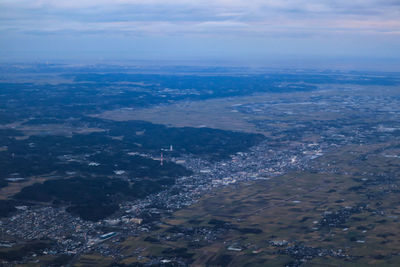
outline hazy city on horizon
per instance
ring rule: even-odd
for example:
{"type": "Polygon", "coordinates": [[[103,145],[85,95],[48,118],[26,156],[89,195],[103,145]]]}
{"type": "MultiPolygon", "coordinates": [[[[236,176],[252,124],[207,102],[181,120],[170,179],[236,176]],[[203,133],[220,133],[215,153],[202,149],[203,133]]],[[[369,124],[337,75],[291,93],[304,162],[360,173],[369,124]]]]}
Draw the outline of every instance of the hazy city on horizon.
{"type": "Polygon", "coordinates": [[[67,1],[44,0],[40,1],[16,0],[4,0],[0,5],[0,62],[49,62],[65,61],[81,63],[124,61],[182,62],[186,65],[191,65],[196,62],[203,64],[219,62],[230,65],[250,65],[270,67],[280,67],[346,69],[360,69],[394,71],[399,70],[400,52],[400,6],[398,1],[380,0],[346,1],[342,0],[330,1],[326,0],[252,1],[237,0],[231,1],[160,0],[144,1],[135,0],[67,1]]]}

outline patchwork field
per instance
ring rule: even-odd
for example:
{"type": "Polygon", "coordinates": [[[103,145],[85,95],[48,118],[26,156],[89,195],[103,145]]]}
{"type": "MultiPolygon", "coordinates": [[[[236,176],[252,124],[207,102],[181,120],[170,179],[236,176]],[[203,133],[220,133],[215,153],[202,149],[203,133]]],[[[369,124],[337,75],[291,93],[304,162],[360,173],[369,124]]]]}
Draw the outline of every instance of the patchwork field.
{"type": "MultiPolygon", "coordinates": [[[[266,120],[277,121],[275,127],[282,130],[291,126],[278,121],[283,119],[287,122],[298,123],[305,121],[332,121],[345,118],[354,115],[359,115],[360,110],[356,110],[347,102],[351,96],[358,96],[359,103],[365,102],[368,106],[369,97],[379,97],[383,93],[388,96],[397,97],[398,87],[380,87],[378,91],[376,86],[343,86],[339,89],[331,90],[337,85],[332,84],[328,85],[320,85],[321,89],[325,88],[330,90],[323,90],[312,92],[296,92],[275,94],[265,93],[258,93],[254,95],[211,99],[200,101],[183,101],[172,104],[163,104],[148,108],[125,108],[109,110],[94,116],[118,121],[141,120],[178,127],[207,127],[228,130],[261,133],[268,136],[272,131],[258,128],[254,121],[266,120]],[[254,107],[244,111],[247,106],[254,107]],[[258,104],[262,109],[257,108],[258,104]]],[[[385,101],[388,109],[390,107],[389,101],[385,101]]],[[[375,118],[362,117],[367,120],[375,118]]]]}
{"type": "Polygon", "coordinates": [[[370,264],[382,266],[398,266],[400,262],[400,231],[399,225],[400,208],[398,184],[400,158],[387,156],[398,144],[386,144],[366,146],[347,146],[329,155],[320,158],[310,172],[296,172],[268,180],[262,180],[251,183],[228,186],[215,192],[211,192],[195,205],[174,213],[159,225],[160,229],[136,238],[129,238],[120,244],[117,249],[121,251],[121,258],[114,260],[127,264],[150,262],[155,258],[162,258],[172,262],[182,260],[196,266],[277,266],[307,264],[304,266],[364,266],[370,264]]]}

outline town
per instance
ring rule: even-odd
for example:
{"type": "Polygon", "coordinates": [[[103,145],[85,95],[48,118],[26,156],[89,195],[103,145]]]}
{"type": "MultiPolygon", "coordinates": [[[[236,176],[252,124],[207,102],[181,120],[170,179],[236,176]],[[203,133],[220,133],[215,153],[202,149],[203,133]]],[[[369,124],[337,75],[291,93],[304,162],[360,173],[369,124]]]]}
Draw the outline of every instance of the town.
{"type": "MultiPolygon", "coordinates": [[[[48,133],[36,135],[43,122],[34,118],[24,119],[23,123],[5,124],[1,127],[10,137],[2,152],[20,151],[14,142],[20,142],[58,168],[57,172],[48,171],[46,164],[40,182],[49,187],[37,187],[49,196],[35,196],[29,177],[13,172],[12,167],[4,180],[9,184],[2,191],[27,184],[17,195],[15,210],[0,220],[1,249],[17,248],[22,257],[3,256],[3,264],[42,263],[46,257],[53,259],[65,256],[63,264],[84,261],[87,255],[97,255],[116,263],[130,259],[150,265],[173,263],[184,266],[197,259],[195,248],[201,249],[206,245],[219,244],[229,253],[210,258],[208,264],[222,265],[235,259],[233,254],[248,251],[259,257],[268,245],[275,255],[291,257],[293,266],[299,266],[305,262],[326,257],[349,261],[357,259],[344,243],[324,246],[307,245],[305,241],[291,233],[282,232],[281,236],[268,235],[262,244],[252,240],[245,242],[236,235],[263,235],[266,230],[260,224],[246,225],[247,218],[272,211],[276,208],[288,206],[288,215],[304,212],[300,223],[304,236],[317,234],[321,240],[333,240],[325,236],[337,231],[352,234],[348,240],[362,246],[366,241],[370,226],[355,226],[358,234],[353,233],[351,223],[354,217],[368,213],[387,218],[388,210],[359,200],[367,195],[370,201],[381,202],[382,194],[396,193],[399,152],[396,148],[400,129],[400,100],[395,87],[387,86],[384,95],[374,87],[355,85],[344,85],[338,90],[327,83],[318,90],[251,96],[199,101],[196,105],[225,101],[218,113],[233,122],[231,128],[217,131],[206,127],[213,121],[212,110],[198,128],[181,128],[165,113],[167,127],[140,121],[140,116],[131,121],[115,121],[107,119],[107,113],[62,122],[71,129],[72,137],[63,137],[51,123],[44,122],[45,128],[56,129],[51,135],[58,147],[47,147],[48,133]],[[247,205],[249,213],[232,213],[227,221],[217,216],[203,222],[192,219],[181,225],[168,224],[181,212],[188,212],[210,198],[221,198],[221,192],[238,193],[248,187],[250,191],[259,189],[260,184],[277,195],[263,204],[246,204],[239,201],[229,205],[239,205],[236,210],[242,210],[241,205],[247,205]],[[85,207],[79,200],[52,193],[49,181],[70,181],[82,186],[89,186],[80,180],[79,176],[92,177],[110,188],[100,194],[105,197],[97,199],[95,190],[86,196],[90,201],[98,201],[106,214],[85,216],[85,207]],[[152,245],[186,242],[188,247],[175,248],[165,246],[161,256],[139,245],[133,250],[126,251],[126,247],[135,247],[137,238],[152,245]],[[304,215],[307,199],[313,203],[324,203],[322,198],[333,195],[336,200],[324,209],[313,206],[311,215],[304,215]],[[373,153],[387,161],[391,169],[379,165],[370,171],[366,165],[373,153]],[[322,182],[323,176],[351,177],[339,183],[322,182]],[[23,248],[38,240],[45,243],[32,250],[23,248]],[[141,183],[149,180],[154,189],[148,190],[141,183]],[[131,185],[141,185],[126,193],[123,187],[131,185]],[[316,182],[308,183],[314,174],[322,176],[316,182]],[[246,133],[245,124],[252,125],[253,133],[246,133]],[[356,155],[372,149],[379,151],[361,156],[356,155]],[[43,153],[38,147],[46,147],[48,154],[43,153]],[[88,129],[83,135],[75,129],[88,129]],[[21,133],[32,135],[28,137],[17,137],[21,133]],[[165,136],[163,141],[157,140],[159,134],[165,136]],[[346,162],[340,158],[356,157],[346,162]],[[314,195],[325,189],[325,195],[314,195]],[[293,196],[284,194],[294,189],[293,196]],[[337,184],[348,188],[336,189],[337,184]],[[142,197],[128,197],[133,193],[142,197]],[[386,188],[379,193],[375,188],[386,188]],[[73,210],[68,203],[77,206],[73,210]],[[109,186],[107,181],[116,182],[109,186]],[[346,198],[345,194],[355,194],[346,198]],[[233,235],[234,239],[224,239],[233,235]],[[298,183],[296,188],[289,187],[298,183]],[[103,204],[111,201],[112,205],[103,204]]],[[[117,114],[128,116],[133,111],[124,109],[117,114]]],[[[174,112],[174,102],[162,112],[174,112]]],[[[142,107],[148,113],[160,107],[142,107]]],[[[394,210],[389,220],[397,221],[394,210]]],[[[243,199],[252,198],[247,191],[243,199]]],[[[168,90],[176,94],[180,90],[168,90]]],[[[15,159],[22,155],[12,154],[15,159]]],[[[277,225],[285,224],[278,220],[277,225]]]]}

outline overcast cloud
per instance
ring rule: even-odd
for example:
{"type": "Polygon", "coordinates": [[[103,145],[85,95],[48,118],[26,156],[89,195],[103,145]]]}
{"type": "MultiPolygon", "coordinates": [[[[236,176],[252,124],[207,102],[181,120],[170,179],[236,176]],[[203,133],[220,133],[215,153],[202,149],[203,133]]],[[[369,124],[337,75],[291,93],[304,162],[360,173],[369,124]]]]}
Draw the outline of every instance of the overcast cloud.
{"type": "Polygon", "coordinates": [[[39,58],[55,54],[60,58],[63,51],[65,57],[90,51],[92,57],[105,57],[122,56],[125,52],[130,59],[151,57],[186,59],[189,53],[192,58],[212,58],[221,54],[226,57],[257,57],[257,53],[265,58],[276,54],[306,56],[310,54],[365,57],[372,55],[376,57],[400,57],[395,48],[400,46],[400,0],[279,0],[156,0],[68,0],[0,0],[0,47],[3,51],[1,55],[12,58],[18,52],[27,54],[27,56],[39,58]],[[253,51],[243,55],[243,50],[253,51]]]}

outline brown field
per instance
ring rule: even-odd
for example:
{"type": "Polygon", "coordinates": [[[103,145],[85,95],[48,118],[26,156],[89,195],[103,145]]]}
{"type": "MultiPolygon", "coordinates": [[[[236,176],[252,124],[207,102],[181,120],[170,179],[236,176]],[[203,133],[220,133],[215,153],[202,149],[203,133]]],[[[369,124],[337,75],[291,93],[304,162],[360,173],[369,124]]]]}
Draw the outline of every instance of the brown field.
{"type": "MultiPolygon", "coordinates": [[[[296,98],[299,102],[307,101],[310,93],[292,93],[290,94],[260,94],[251,96],[223,98],[194,102],[184,102],[168,105],[160,105],[152,108],[134,109],[122,109],[105,112],[95,116],[98,117],[120,121],[129,120],[140,120],[149,121],[153,123],[164,124],[177,127],[207,127],[220,129],[268,134],[257,128],[249,120],[255,120],[272,119],[283,116],[278,109],[267,114],[247,114],[239,112],[235,112],[232,108],[239,105],[262,103],[266,101],[279,101],[296,98]]],[[[302,116],[307,116],[311,119],[316,119],[325,120],[338,118],[338,114],[326,113],[315,114],[311,115],[307,114],[302,114],[302,116]]],[[[285,115],[285,119],[299,120],[298,114],[292,115],[285,115]]],[[[283,104],[285,109],[289,108],[287,104],[283,104]]],[[[279,108],[280,104],[276,104],[275,107],[279,108]]],[[[298,103],[293,103],[294,107],[298,103]]],[[[322,95],[326,92],[320,92],[322,95]]],[[[284,125],[279,126],[284,127],[284,125]]]]}
{"type": "Polygon", "coordinates": [[[326,256],[313,258],[304,266],[363,266],[367,265],[396,266],[400,265],[400,228],[398,227],[400,212],[398,192],[390,189],[397,188],[398,183],[397,179],[389,184],[363,185],[362,178],[372,179],[378,176],[384,176],[392,174],[399,175],[400,159],[381,156],[392,148],[394,143],[369,146],[351,146],[343,148],[333,154],[320,158],[314,168],[325,166],[327,162],[336,162],[323,172],[316,173],[308,172],[295,172],[276,178],[238,185],[231,185],[210,193],[195,205],[176,212],[170,217],[164,220],[160,230],[138,237],[129,238],[119,246],[124,264],[138,262],[138,255],[142,262],[153,256],[166,257],[164,250],[168,248],[188,248],[188,253],[193,253],[192,266],[213,266],[213,262],[223,255],[233,256],[228,266],[283,266],[293,261],[291,256],[279,253],[280,248],[269,245],[271,240],[287,240],[293,244],[298,242],[312,248],[341,249],[350,257],[346,259],[326,256]],[[173,241],[168,241],[168,236],[172,238],[175,234],[168,231],[173,227],[193,228],[200,227],[212,227],[209,223],[211,219],[221,220],[241,228],[261,229],[263,233],[241,233],[233,229],[224,232],[211,241],[199,235],[198,247],[193,247],[193,237],[183,236],[173,241]],[[320,221],[325,212],[334,212],[347,207],[353,207],[361,203],[366,203],[368,208],[351,215],[342,227],[323,228],[316,223],[320,221]],[[241,245],[243,251],[229,251],[227,247],[236,243],[241,245]],[[330,174],[330,169],[339,167],[348,174],[330,174]],[[159,243],[145,241],[146,237],[165,238],[159,243]],[[352,237],[364,241],[366,243],[357,242],[352,237]],[[362,187],[352,191],[357,185],[362,187]]]}
{"type": "MultiPolygon", "coordinates": [[[[397,95],[398,88],[388,87],[378,89],[374,86],[365,86],[361,87],[355,86],[348,87],[341,85],[337,85],[340,90],[332,90],[336,85],[331,85],[329,90],[324,90],[312,92],[274,93],[276,94],[265,93],[248,96],[232,97],[206,100],[202,101],[190,101],[171,104],[160,105],[148,108],[126,108],[107,111],[93,116],[120,121],[131,120],[142,120],[154,123],[180,127],[206,127],[229,130],[268,134],[270,133],[259,129],[250,121],[255,120],[270,120],[283,119],[294,122],[301,121],[314,121],[312,120],[324,121],[342,119],[355,111],[341,110],[343,107],[341,102],[336,103],[323,104],[314,104],[310,99],[313,97],[327,98],[332,97],[345,97],[350,94],[363,96],[380,95],[384,93],[388,95],[397,95]],[[271,110],[266,112],[247,114],[239,112],[235,112],[233,108],[240,105],[265,103],[266,102],[271,103],[271,110]],[[306,107],[313,106],[319,112],[309,112],[306,107]]],[[[277,124],[275,127],[285,129],[287,125],[277,124]]]]}
{"type": "Polygon", "coordinates": [[[36,183],[42,183],[52,178],[44,177],[31,177],[25,181],[19,182],[9,182],[7,186],[2,188],[0,188],[0,199],[6,199],[10,197],[11,197],[19,192],[25,187],[32,185],[36,183]]]}

